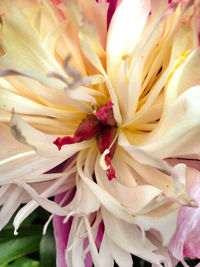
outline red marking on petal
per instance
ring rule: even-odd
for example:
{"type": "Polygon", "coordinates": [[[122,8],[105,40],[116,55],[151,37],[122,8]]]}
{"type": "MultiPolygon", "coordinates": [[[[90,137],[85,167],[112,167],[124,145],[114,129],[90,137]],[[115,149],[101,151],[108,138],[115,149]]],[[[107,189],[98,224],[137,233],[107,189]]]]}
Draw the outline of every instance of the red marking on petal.
{"type": "Polygon", "coordinates": [[[49,0],[53,3],[52,4],[56,6],[62,3],[62,0],[49,0]]]}
{"type": "Polygon", "coordinates": [[[111,165],[111,159],[108,153],[105,157],[105,161],[107,166],[111,165]]]}
{"type": "Polygon", "coordinates": [[[105,158],[106,165],[110,167],[109,168],[106,172],[106,174],[109,180],[113,180],[111,179],[116,178],[115,173],[115,171],[112,165],[111,164],[111,159],[109,155],[110,153],[106,155],[105,158]]]}
{"type": "Polygon", "coordinates": [[[110,22],[117,6],[117,0],[107,0],[108,3],[109,1],[109,7],[107,15],[107,24],[109,28],[110,22]]]}
{"type": "Polygon", "coordinates": [[[103,238],[104,233],[104,229],[105,229],[103,220],[102,220],[99,225],[97,234],[95,242],[98,249],[100,248],[103,238]]]}
{"type": "Polygon", "coordinates": [[[100,107],[96,113],[95,114],[95,115],[100,122],[105,125],[111,126],[115,126],[116,122],[114,118],[113,110],[112,105],[113,107],[113,103],[110,100],[108,103],[100,107]]]}
{"type": "Polygon", "coordinates": [[[79,137],[80,137],[80,141],[87,140],[91,139],[93,137],[101,130],[102,126],[99,121],[98,121],[94,115],[87,115],[86,119],[83,120],[79,125],[76,131],[74,136],[79,137]]]}
{"type": "Polygon", "coordinates": [[[61,3],[62,5],[62,0],[51,0],[49,1],[53,4],[60,15],[62,19],[66,19],[64,14],[62,10],[58,7],[61,3]]]}
{"type": "Polygon", "coordinates": [[[63,145],[72,144],[80,142],[91,139],[93,137],[101,130],[102,126],[99,121],[98,121],[94,115],[87,115],[86,119],[83,120],[79,125],[73,137],[67,136],[66,136],[62,138],[58,137],[53,143],[58,147],[59,151],[63,145]]]}
{"type": "MultiPolygon", "coordinates": [[[[97,141],[97,145],[101,154],[103,154],[104,151],[110,147],[116,135],[117,129],[114,127],[110,127],[108,126],[103,128],[100,135],[98,136],[97,141]]],[[[113,158],[117,143],[117,140],[112,146],[110,149],[110,153],[108,155],[110,158],[111,159],[113,158]]]]}
{"type": "Polygon", "coordinates": [[[77,136],[72,137],[68,136],[66,136],[62,138],[58,137],[53,143],[58,147],[58,150],[61,150],[61,148],[63,145],[72,144],[79,142],[79,140],[80,138],[75,137],[77,136]]]}
{"type": "Polygon", "coordinates": [[[111,179],[116,178],[115,174],[115,170],[114,169],[111,164],[109,168],[106,172],[106,174],[109,180],[113,180],[111,179]]]}

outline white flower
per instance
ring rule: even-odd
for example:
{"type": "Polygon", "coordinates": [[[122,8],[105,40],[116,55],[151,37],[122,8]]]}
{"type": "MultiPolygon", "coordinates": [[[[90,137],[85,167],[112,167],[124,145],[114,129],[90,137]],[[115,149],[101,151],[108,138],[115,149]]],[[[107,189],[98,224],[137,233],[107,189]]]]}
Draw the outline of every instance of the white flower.
{"type": "MultiPolygon", "coordinates": [[[[0,119],[1,165],[0,174],[0,201],[3,206],[0,212],[0,224],[1,228],[6,224],[13,213],[22,202],[28,202],[16,215],[14,223],[16,233],[21,222],[39,205],[55,215],[64,216],[70,231],[65,258],[68,266],[84,266],[84,257],[91,254],[95,266],[113,266],[114,260],[122,267],[132,265],[130,253],[142,258],[158,266],[172,266],[172,260],[168,252],[167,246],[176,229],[177,214],[182,206],[197,206],[197,202],[188,196],[185,184],[190,178],[187,174],[189,164],[181,163],[171,167],[170,158],[199,158],[200,143],[198,139],[200,126],[200,55],[198,35],[199,1],[180,1],[174,4],[164,0],[157,1],[143,0],[124,0],[120,2],[112,18],[108,31],[106,20],[108,5],[104,0],[99,3],[93,0],[65,0],[55,7],[49,0],[20,2],[2,0],[0,4],[1,23],[0,48],[0,96],[0,119]],[[60,194],[54,202],[48,198],[60,194]],[[73,221],[67,221],[73,215],[73,221]]],[[[55,216],[55,230],[61,227],[59,219],[55,216]]],[[[58,233],[56,237],[59,242],[67,242],[58,233]]],[[[57,266],[64,266],[63,259],[59,258],[57,266]]]]}

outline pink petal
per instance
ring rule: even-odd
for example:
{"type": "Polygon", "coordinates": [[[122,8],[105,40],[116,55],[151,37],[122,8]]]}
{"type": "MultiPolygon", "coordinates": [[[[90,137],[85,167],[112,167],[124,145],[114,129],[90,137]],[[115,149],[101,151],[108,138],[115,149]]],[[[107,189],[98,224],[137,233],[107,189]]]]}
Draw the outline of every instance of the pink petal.
{"type": "Polygon", "coordinates": [[[109,1],[109,7],[107,15],[107,23],[108,27],[109,27],[111,19],[114,13],[117,6],[117,2],[119,1],[115,0],[107,0],[108,3],[109,1]]]}
{"type": "Polygon", "coordinates": [[[199,159],[185,158],[170,158],[166,160],[169,164],[173,166],[179,163],[182,163],[187,165],[188,167],[196,169],[196,170],[200,171],[200,161],[199,159]]]}
{"type": "Polygon", "coordinates": [[[60,10],[58,6],[62,3],[62,0],[50,0],[53,5],[54,5],[58,12],[64,20],[65,18],[64,14],[61,10],[61,8],[60,10]]]}
{"type": "MultiPolygon", "coordinates": [[[[200,258],[200,207],[195,208],[183,207],[180,212],[178,218],[176,231],[169,244],[169,249],[173,256],[181,261],[184,257],[195,258],[200,258]]],[[[186,187],[191,197],[197,201],[200,205],[200,172],[195,169],[187,168],[187,183],[186,187]]]]}
{"type": "Polygon", "coordinates": [[[103,220],[102,220],[99,225],[96,239],[96,245],[99,250],[103,237],[104,233],[104,225],[103,220]]]}
{"type": "MultiPolygon", "coordinates": [[[[65,251],[67,244],[70,231],[73,218],[71,216],[69,219],[67,222],[68,223],[63,224],[63,221],[65,217],[61,216],[54,216],[53,219],[54,234],[56,243],[56,255],[57,253],[56,262],[56,266],[59,267],[67,267],[67,265],[65,261],[65,251]]],[[[56,196],[55,195],[55,199],[54,199],[56,203],[60,203],[63,198],[65,195],[65,193],[63,193],[56,196]]],[[[68,201],[65,202],[64,205],[68,203],[66,202],[69,202],[69,198],[68,201]]]]}
{"type": "MultiPolygon", "coordinates": [[[[110,22],[117,6],[120,1],[121,0],[108,0],[106,1],[110,4],[109,5],[107,16],[107,26],[109,27],[110,22]]],[[[97,0],[98,3],[102,3],[105,1],[103,0],[97,0]]]]}
{"type": "MultiPolygon", "coordinates": [[[[91,255],[91,254],[89,251],[86,255],[84,262],[85,263],[85,267],[92,267],[93,265],[93,261],[91,255]]],[[[87,237],[84,241],[83,249],[85,250],[88,246],[89,245],[89,241],[87,237]]]]}

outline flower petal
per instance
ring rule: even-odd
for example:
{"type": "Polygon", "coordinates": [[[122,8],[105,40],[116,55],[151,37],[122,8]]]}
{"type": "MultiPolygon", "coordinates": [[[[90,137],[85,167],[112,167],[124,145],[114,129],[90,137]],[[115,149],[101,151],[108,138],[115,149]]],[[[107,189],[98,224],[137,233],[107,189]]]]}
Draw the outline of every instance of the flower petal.
{"type": "Polygon", "coordinates": [[[142,234],[136,225],[130,224],[127,223],[122,220],[118,219],[115,217],[109,212],[106,209],[102,208],[102,213],[103,219],[105,226],[105,230],[110,239],[116,243],[119,246],[126,251],[142,258],[152,263],[156,263],[159,264],[163,259],[163,257],[153,252],[156,249],[154,245],[148,240],[147,239],[143,240],[142,238],[142,234]]]}
{"type": "MultiPolygon", "coordinates": [[[[114,242],[108,236],[107,239],[107,240],[109,248],[113,257],[115,261],[119,266],[120,267],[132,267],[133,265],[132,259],[130,253],[129,253],[121,248],[114,242]]],[[[107,236],[107,234],[108,233],[105,233],[103,234],[107,236]]]]}
{"type": "Polygon", "coordinates": [[[100,201],[102,205],[106,207],[108,210],[114,214],[119,218],[121,218],[129,222],[134,222],[135,219],[129,214],[126,211],[120,203],[120,202],[110,195],[107,191],[103,189],[97,184],[92,181],[92,177],[89,178],[87,174],[86,176],[85,169],[83,172],[82,167],[84,154],[81,151],[78,156],[77,163],[78,172],[81,178],[84,182],[90,189],[91,191],[95,193],[96,198],[100,201]]]}
{"type": "Polygon", "coordinates": [[[108,241],[109,239],[105,233],[104,233],[100,248],[99,253],[100,259],[101,257],[101,262],[102,266],[104,266],[113,267],[114,263],[114,261],[111,253],[109,247],[109,241],[108,241]]]}
{"type": "Polygon", "coordinates": [[[176,157],[181,155],[194,154],[199,154],[199,145],[198,138],[199,134],[200,118],[199,110],[200,96],[200,89],[199,85],[189,89],[182,94],[171,106],[163,116],[158,126],[149,136],[147,140],[140,148],[144,151],[155,157],[161,158],[172,157],[176,157]]]}
{"type": "Polygon", "coordinates": [[[0,151],[0,160],[4,160],[5,158],[9,157],[22,153],[30,151],[30,147],[26,146],[27,145],[22,144],[13,138],[12,133],[11,135],[10,129],[9,127],[1,123],[0,124],[0,147],[2,148],[0,151]]]}
{"type": "MultiPolygon", "coordinates": [[[[169,245],[169,249],[172,254],[176,259],[181,260],[185,257],[194,258],[200,258],[200,240],[199,236],[200,214],[200,208],[195,208],[183,207],[180,212],[178,216],[177,226],[175,234],[171,240],[169,245]]],[[[200,202],[200,172],[194,169],[188,168],[187,171],[187,188],[190,194],[199,204],[200,202]]]]}
{"type": "Polygon", "coordinates": [[[90,0],[86,2],[85,0],[81,0],[81,4],[83,8],[83,11],[89,21],[93,21],[97,29],[101,45],[102,45],[104,49],[106,45],[107,29],[107,18],[106,20],[108,5],[105,1],[101,3],[99,1],[98,5],[95,1],[90,0]]]}
{"type": "Polygon", "coordinates": [[[94,194],[82,180],[80,180],[77,185],[76,187],[77,189],[76,193],[73,199],[69,205],[70,209],[74,211],[78,210],[77,211],[84,214],[89,214],[93,212],[98,210],[100,206],[100,202],[97,199],[94,194]]]}
{"type": "Polygon", "coordinates": [[[35,129],[29,125],[17,115],[13,114],[11,121],[11,128],[12,132],[16,139],[25,144],[33,148],[41,155],[48,157],[57,157],[60,162],[61,162],[70,157],[78,151],[79,151],[82,146],[85,148],[90,145],[91,141],[81,142],[81,144],[73,144],[63,148],[62,151],[58,151],[56,147],[53,144],[55,137],[44,134],[41,132],[35,129]]]}
{"type": "Polygon", "coordinates": [[[158,158],[154,157],[149,153],[146,152],[143,148],[144,147],[137,147],[129,143],[126,137],[123,133],[124,132],[120,132],[119,137],[119,145],[124,148],[124,150],[128,152],[133,158],[134,159],[143,164],[155,167],[161,170],[163,170],[175,177],[177,177],[176,173],[175,173],[169,165],[165,161],[158,158]]]}
{"type": "Polygon", "coordinates": [[[6,52],[5,56],[1,58],[0,62],[4,65],[4,67],[10,68],[14,67],[21,70],[25,69],[34,70],[41,70],[41,76],[43,72],[44,79],[51,87],[50,83],[44,75],[52,70],[56,71],[59,73],[65,73],[62,69],[53,57],[53,56],[49,54],[45,48],[39,35],[30,25],[25,18],[20,12],[17,8],[12,8],[12,16],[6,15],[2,17],[3,22],[2,43],[3,47],[6,52]],[[23,58],[21,55],[21,51],[23,51],[23,58]]]}
{"type": "Polygon", "coordinates": [[[14,107],[15,112],[30,115],[34,115],[47,116],[55,118],[58,118],[69,119],[69,120],[77,118],[74,112],[74,114],[70,113],[69,111],[67,115],[65,110],[61,110],[45,106],[37,103],[27,98],[21,96],[0,88],[0,93],[1,97],[0,102],[0,108],[7,111],[11,112],[14,107]]]}
{"type": "MultiPolygon", "coordinates": [[[[200,84],[200,68],[199,64],[200,58],[200,50],[199,48],[193,51],[187,56],[187,52],[186,54],[186,58],[185,59],[183,54],[182,59],[184,62],[177,69],[173,75],[170,79],[166,89],[166,94],[164,108],[164,112],[166,112],[179,96],[186,90],[200,84]]],[[[176,51],[174,51],[175,55],[172,56],[176,55],[176,51]]]]}
{"type": "Polygon", "coordinates": [[[107,67],[108,69],[108,73],[111,73],[112,77],[117,77],[117,72],[122,56],[126,54],[131,47],[132,50],[139,40],[142,32],[146,23],[150,10],[150,0],[134,0],[136,1],[128,0],[123,0],[118,6],[112,18],[110,25],[108,34],[107,47],[108,62],[107,67]]]}
{"type": "MultiPolygon", "coordinates": [[[[2,208],[1,206],[0,215],[0,230],[7,224],[13,214],[22,202],[25,195],[25,191],[15,185],[10,185],[8,189],[4,193],[4,202],[2,208]]],[[[5,186],[4,184],[3,188],[5,186]]],[[[1,190],[3,189],[2,187],[1,190]]],[[[2,199],[2,196],[1,197],[2,199]]]]}

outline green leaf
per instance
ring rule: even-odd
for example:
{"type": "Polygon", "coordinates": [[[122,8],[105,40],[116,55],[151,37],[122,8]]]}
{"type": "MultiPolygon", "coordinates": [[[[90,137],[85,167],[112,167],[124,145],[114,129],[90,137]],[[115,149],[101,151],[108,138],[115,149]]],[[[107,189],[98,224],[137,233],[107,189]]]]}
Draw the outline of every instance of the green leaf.
{"type": "Polygon", "coordinates": [[[24,225],[19,228],[19,235],[14,235],[14,228],[13,226],[9,226],[0,231],[0,243],[13,239],[16,239],[27,236],[40,235],[41,235],[43,227],[42,225],[24,225]]]}
{"type": "Polygon", "coordinates": [[[50,229],[42,238],[40,244],[40,267],[47,267],[51,266],[52,267],[56,266],[56,249],[55,242],[52,229],[51,231],[50,229]]]}
{"type": "Polygon", "coordinates": [[[31,236],[23,237],[15,239],[10,240],[2,243],[0,243],[0,266],[3,266],[16,259],[25,255],[36,251],[39,249],[39,245],[41,238],[41,236],[39,235],[34,235],[36,236],[31,236]]]}
{"type": "Polygon", "coordinates": [[[2,266],[3,267],[39,267],[40,265],[39,261],[33,260],[27,257],[23,257],[21,258],[20,258],[15,261],[11,264],[2,266]]]}

